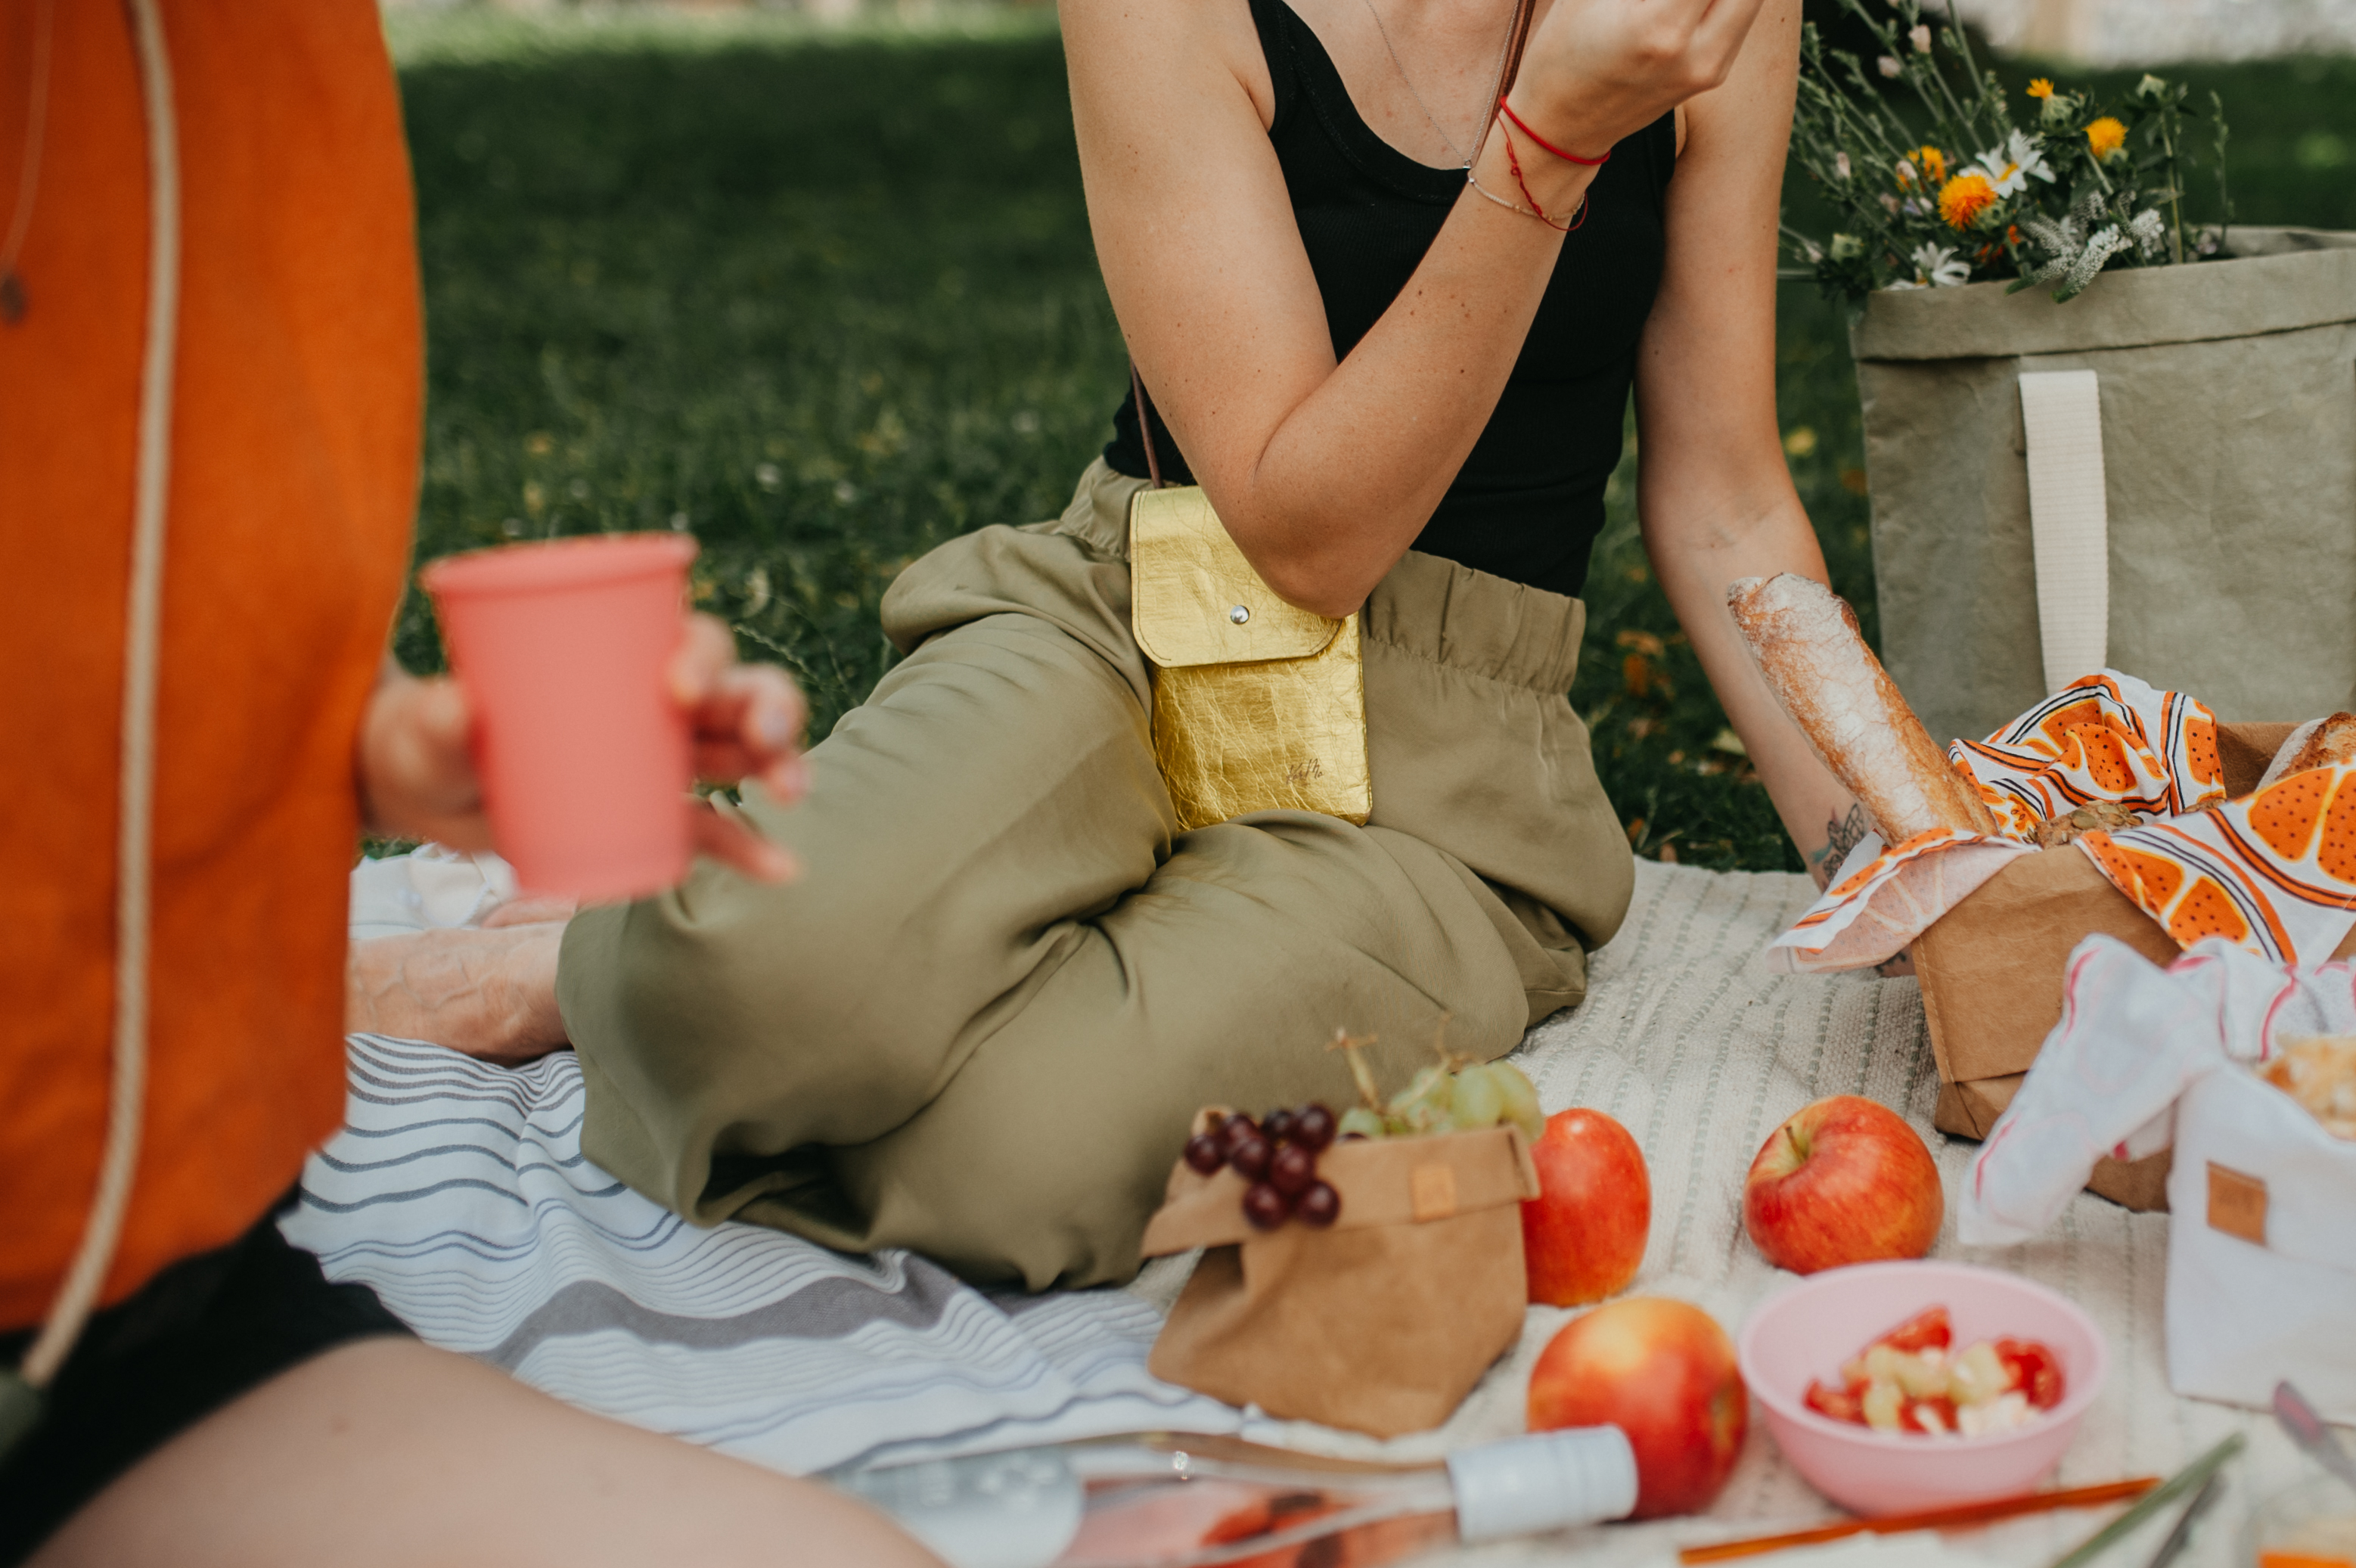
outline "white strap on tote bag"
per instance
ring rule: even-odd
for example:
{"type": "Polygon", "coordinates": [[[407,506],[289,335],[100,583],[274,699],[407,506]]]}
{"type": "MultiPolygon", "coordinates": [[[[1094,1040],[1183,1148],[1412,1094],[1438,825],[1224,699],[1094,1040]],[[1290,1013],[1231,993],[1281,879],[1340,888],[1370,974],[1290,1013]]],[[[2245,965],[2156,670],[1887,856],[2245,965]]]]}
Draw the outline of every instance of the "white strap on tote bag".
{"type": "Polygon", "coordinates": [[[2024,372],[2019,378],[2026,442],[2031,529],[2043,671],[2048,695],[2107,665],[2107,517],[2097,373],[2083,371],[2024,372]]]}

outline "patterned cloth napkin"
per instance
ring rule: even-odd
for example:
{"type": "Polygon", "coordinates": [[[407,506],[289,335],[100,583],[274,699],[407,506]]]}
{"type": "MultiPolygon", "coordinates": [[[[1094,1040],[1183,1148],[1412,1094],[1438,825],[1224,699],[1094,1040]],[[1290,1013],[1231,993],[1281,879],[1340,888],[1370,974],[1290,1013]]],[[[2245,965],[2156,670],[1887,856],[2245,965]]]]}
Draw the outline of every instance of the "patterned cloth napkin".
{"type": "Polygon", "coordinates": [[[1995,813],[2000,832],[1989,836],[1934,830],[1890,847],[1869,835],[1837,870],[1833,886],[1768,950],[1769,967],[1785,972],[1855,969],[1884,962],[2019,855],[2038,852],[2040,829],[2104,801],[2145,819],[2135,828],[2087,828],[2072,841],[2116,887],[2186,947],[2214,936],[2281,964],[2326,960],[2356,922],[2356,786],[2342,786],[2356,766],[2335,766],[2294,775],[2240,800],[2226,800],[2215,717],[2201,703],[2108,670],[2073,683],[1981,742],[1954,741],[1949,757],[1995,813]]]}

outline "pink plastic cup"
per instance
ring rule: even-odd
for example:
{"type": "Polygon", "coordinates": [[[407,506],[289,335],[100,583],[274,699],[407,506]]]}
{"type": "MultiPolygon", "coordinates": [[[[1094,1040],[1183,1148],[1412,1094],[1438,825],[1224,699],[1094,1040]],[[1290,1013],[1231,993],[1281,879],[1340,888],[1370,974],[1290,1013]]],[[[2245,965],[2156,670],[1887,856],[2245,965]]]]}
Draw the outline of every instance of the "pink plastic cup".
{"type": "Polygon", "coordinates": [[[2058,1464],[2104,1380],[2107,1357],[2101,1333],[2082,1309],[2048,1288],[2008,1273],[1950,1262],[1873,1262],[1821,1272],[1759,1306],[1745,1324],[1737,1340],[1740,1369],[1783,1454],[1805,1479],[1834,1501],[1861,1515],[1879,1516],[1982,1501],[2029,1491],[2058,1464]],[[2040,1340],[2053,1349],[2065,1379],[2062,1402],[2025,1427],[1973,1437],[1889,1434],[1825,1417],[1804,1403],[1810,1380],[1838,1385],[1840,1366],[1872,1340],[1926,1308],[1949,1307],[1956,1348],[2000,1336],[2040,1340]]]}
{"type": "Polygon", "coordinates": [[[444,558],[424,567],[419,580],[434,598],[446,650],[475,714],[475,752],[495,843],[525,888],[596,902],[622,901],[676,885],[691,859],[691,755],[688,718],[669,692],[667,671],[682,640],[685,574],[698,546],[684,535],[649,534],[595,536],[515,545],[444,558]]]}

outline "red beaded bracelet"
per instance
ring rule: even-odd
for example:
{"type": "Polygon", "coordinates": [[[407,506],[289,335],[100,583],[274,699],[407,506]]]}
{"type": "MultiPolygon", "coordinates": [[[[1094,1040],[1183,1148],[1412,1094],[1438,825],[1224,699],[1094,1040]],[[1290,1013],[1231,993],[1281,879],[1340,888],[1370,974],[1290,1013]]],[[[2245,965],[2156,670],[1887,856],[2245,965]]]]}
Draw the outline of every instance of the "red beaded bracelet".
{"type": "Polygon", "coordinates": [[[1612,155],[1609,151],[1598,157],[1585,157],[1555,146],[1541,137],[1516,114],[1504,96],[1498,99],[1498,106],[1511,123],[1541,149],[1564,161],[1583,166],[1597,167],[1609,162],[1612,155]]]}

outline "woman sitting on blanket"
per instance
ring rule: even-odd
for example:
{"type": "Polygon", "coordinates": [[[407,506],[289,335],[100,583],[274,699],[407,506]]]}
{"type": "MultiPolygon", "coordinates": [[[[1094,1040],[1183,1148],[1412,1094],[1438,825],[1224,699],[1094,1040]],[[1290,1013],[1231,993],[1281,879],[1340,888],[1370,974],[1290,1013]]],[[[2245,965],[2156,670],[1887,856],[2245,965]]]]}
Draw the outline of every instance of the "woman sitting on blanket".
{"type": "Polygon", "coordinates": [[[618,1176],[696,1219],[751,1219],[845,1249],[912,1246],[979,1279],[1072,1286],[1126,1277],[1195,1107],[1344,1099],[1349,1077],[1321,1045],[1340,1026],[1379,1036],[1377,1070],[1402,1083],[1447,1015],[1451,1048],[1492,1058],[1585,992],[1587,953],[1612,936],[1631,897],[1632,856],[1567,698],[1584,619],[1580,594],[1634,385],[1644,535],[1659,576],[1787,826],[1819,867],[1837,862],[1861,819],[1757,678],[1721,602],[1734,578],[1826,569],[1779,448],[1772,371],[1777,202],[1795,84],[1799,0],[1540,0],[1503,109],[1494,91],[1515,32],[1513,0],[1216,0],[1205,5],[1065,0],[1063,16],[1084,177],[1103,273],[1151,406],[1129,403],[1059,521],[962,536],[906,569],[884,599],[884,630],[907,656],[810,757],[808,799],[789,811],[752,792],[747,813],[801,864],[798,881],[770,887],[708,865],[674,894],[541,928],[417,939],[369,960],[378,982],[457,947],[488,986],[434,1017],[359,1007],[355,1020],[512,1058],[572,1040],[588,1084],[587,1151],[618,1176]],[[1198,481],[1234,540],[1277,595],[1328,617],[1362,611],[1372,819],[1269,811],[1182,832],[1149,740],[1153,671],[1131,634],[1128,510],[1150,474],[1147,435],[1164,477],[1198,481]]]}

